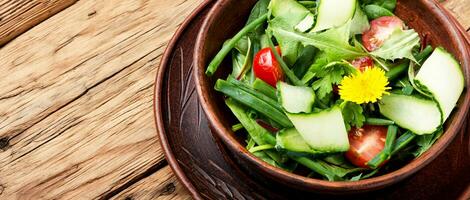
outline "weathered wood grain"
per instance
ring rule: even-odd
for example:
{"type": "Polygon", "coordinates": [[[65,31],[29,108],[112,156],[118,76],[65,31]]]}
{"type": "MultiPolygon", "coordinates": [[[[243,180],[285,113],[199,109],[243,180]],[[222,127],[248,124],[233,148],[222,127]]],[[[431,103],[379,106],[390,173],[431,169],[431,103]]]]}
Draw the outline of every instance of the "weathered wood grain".
{"type": "Polygon", "coordinates": [[[139,200],[153,200],[157,199],[161,200],[170,199],[190,199],[191,197],[186,193],[185,189],[172,174],[172,172],[169,166],[163,168],[156,173],[137,183],[128,188],[121,193],[117,195],[111,199],[118,199],[122,200],[126,199],[139,200]]]}
{"type": "Polygon", "coordinates": [[[151,174],[163,166],[163,154],[160,149],[155,132],[152,109],[153,83],[156,70],[163,50],[173,33],[188,13],[198,5],[201,1],[167,0],[131,0],[115,1],[88,0],[79,2],[23,34],[0,50],[0,72],[7,75],[0,80],[0,148],[0,199],[85,199],[105,197],[124,189],[147,174],[151,174]]]}
{"type": "Polygon", "coordinates": [[[0,46],[1,46],[22,33],[46,19],[60,11],[76,2],[77,0],[7,0],[2,0],[0,3],[0,46]]]}
{"type": "MultiPolygon", "coordinates": [[[[188,194],[176,181],[163,159],[163,154],[158,144],[153,123],[152,102],[154,76],[164,47],[180,23],[202,0],[83,0],[56,14],[77,0],[0,0],[0,45],[28,29],[34,27],[0,49],[0,73],[4,75],[0,80],[0,199],[89,199],[110,197],[115,194],[117,199],[129,197],[136,199],[188,199],[188,194]]],[[[443,4],[454,13],[466,28],[470,28],[470,0],[449,0],[443,4]]]]}
{"type": "Polygon", "coordinates": [[[457,19],[467,31],[470,31],[470,0],[448,0],[444,2],[443,3],[443,4],[457,19]]]}

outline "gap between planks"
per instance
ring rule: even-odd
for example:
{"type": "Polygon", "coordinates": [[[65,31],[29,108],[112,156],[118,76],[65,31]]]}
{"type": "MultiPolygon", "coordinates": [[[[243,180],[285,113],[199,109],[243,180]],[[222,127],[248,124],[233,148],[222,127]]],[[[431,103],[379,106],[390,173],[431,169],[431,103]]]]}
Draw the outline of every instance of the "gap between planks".
{"type": "Polygon", "coordinates": [[[46,1],[42,0],[12,0],[8,1],[0,2],[0,47],[26,31],[40,23],[59,12],[75,3],[78,0],[50,0],[46,1]]]}

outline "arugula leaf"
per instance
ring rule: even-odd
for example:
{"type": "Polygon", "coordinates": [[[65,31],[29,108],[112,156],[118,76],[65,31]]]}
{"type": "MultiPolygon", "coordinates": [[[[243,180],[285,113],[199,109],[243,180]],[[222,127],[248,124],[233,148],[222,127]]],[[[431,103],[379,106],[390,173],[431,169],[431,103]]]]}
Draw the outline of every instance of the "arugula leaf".
{"type": "Polygon", "coordinates": [[[313,64],[315,57],[314,55],[316,55],[318,51],[315,47],[311,46],[307,46],[305,47],[304,47],[297,60],[292,67],[293,70],[295,74],[298,78],[302,78],[305,74],[310,66],[313,64]]]}
{"type": "Polygon", "coordinates": [[[396,6],[397,2],[397,0],[362,0],[362,2],[363,6],[370,5],[376,5],[384,8],[392,12],[393,12],[396,6]]]}
{"type": "MultiPolygon", "coordinates": [[[[299,53],[300,55],[301,43],[297,40],[293,39],[279,35],[277,32],[272,32],[272,34],[276,39],[276,40],[279,44],[282,54],[282,56],[287,64],[289,65],[293,65],[296,61],[298,58],[299,53]]],[[[292,29],[284,22],[279,18],[274,18],[269,22],[270,26],[273,24],[281,24],[287,29],[293,32],[297,32],[292,29]]],[[[270,31],[268,26],[268,31],[270,31]]]]}
{"type": "Polygon", "coordinates": [[[320,78],[314,82],[312,86],[314,90],[317,90],[317,94],[319,99],[325,98],[328,94],[332,92],[333,90],[332,86],[340,83],[343,78],[343,76],[348,75],[356,71],[357,70],[348,63],[349,62],[343,61],[338,62],[333,62],[328,64],[324,66],[320,69],[315,72],[315,77],[320,78]]]}
{"type": "Polygon", "coordinates": [[[382,58],[388,60],[392,60],[404,58],[407,58],[415,62],[417,61],[413,55],[412,51],[414,47],[420,45],[420,39],[418,34],[413,29],[405,30],[397,29],[391,36],[390,38],[386,40],[382,46],[378,49],[372,52],[371,51],[371,55],[382,58]]]}
{"type": "Polygon", "coordinates": [[[369,21],[366,15],[359,5],[357,5],[356,8],[356,10],[353,18],[351,22],[351,27],[350,29],[351,35],[361,34],[369,29],[370,27],[369,21]]]}
{"type": "MultiPolygon", "coordinates": [[[[270,0],[260,0],[254,5],[246,23],[246,25],[250,24],[251,23],[263,15],[267,13],[268,13],[268,7],[270,0]]],[[[264,33],[265,29],[261,24],[260,26],[256,27],[252,32],[248,33],[248,36],[253,40],[254,38],[258,38],[264,33]]]]}
{"type": "Polygon", "coordinates": [[[301,33],[294,30],[287,25],[281,21],[277,20],[272,20],[269,24],[268,30],[273,32],[274,35],[278,41],[282,41],[281,46],[282,49],[282,43],[294,43],[300,41],[304,45],[312,45],[325,52],[329,57],[337,60],[342,59],[347,59],[345,60],[353,59],[357,57],[365,56],[367,54],[358,46],[353,46],[349,45],[351,21],[342,26],[335,28],[333,28],[321,33],[301,33]]]}
{"type": "Polygon", "coordinates": [[[366,121],[366,118],[363,113],[363,109],[362,106],[352,102],[343,102],[340,107],[342,108],[342,113],[345,124],[348,131],[351,129],[351,125],[359,128],[363,126],[365,121],[366,121]]]}
{"type": "MultiPolygon", "coordinates": [[[[306,8],[295,0],[272,0],[269,6],[270,11],[274,17],[271,21],[271,23],[276,23],[283,24],[285,28],[292,31],[296,30],[304,32],[312,27],[314,22],[314,17],[312,13],[306,8]]],[[[280,46],[282,55],[288,65],[293,65],[296,61],[298,57],[301,52],[301,46],[299,41],[292,40],[288,40],[281,37],[277,37],[275,33],[274,34],[280,46]]]]}
{"type": "Polygon", "coordinates": [[[364,7],[364,11],[369,19],[374,19],[385,16],[394,16],[394,14],[389,10],[380,6],[371,4],[373,5],[368,5],[364,7]]]}
{"type": "Polygon", "coordinates": [[[268,8],[270,1],[271,0],[258,0],[258,1],[253,7],[249,16],[246,24],[249,24],[261,16],[267,13],[268,12],[268,8]]]}

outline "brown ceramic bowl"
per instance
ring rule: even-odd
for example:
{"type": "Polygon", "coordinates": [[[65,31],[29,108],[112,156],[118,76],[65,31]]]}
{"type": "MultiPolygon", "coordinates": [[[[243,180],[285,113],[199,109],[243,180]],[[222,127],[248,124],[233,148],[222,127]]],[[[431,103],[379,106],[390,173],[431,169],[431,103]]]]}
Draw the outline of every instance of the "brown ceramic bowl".
{"type": "MultiPolygon", "coordinates": [[[[243,138],[232,132],[230,126],[236,122],[232,114],[224,104],[222,95],[213,89],[215,81],[219,78],[225,78],[231,71],[230,62],[225,61],[213,77],[207,77],[204,73],[207,65],[221,47],[224,41],[232,37],[244,24],[256,0],[219,0],[210,12],[198,36],[194,54],[195,68],[194,73],[200,102],[206,114],[214,135],[220,138],[230,151],[235,160],[249,172],[256,177],[267,178],[290,187],[316,192],[338,194],[356,193],[377,190],[398,182],[418,171],[438,156],[449,144],[458,133],[466,117],[469,105],[470,97],[466,89],[460,99],[459,106],[445,124],[445,133],[426,153],[399,169],[380,176],[354,182],[332,182],[309,178],[281,170],[265,163],[248,152],[244,147],[243,138]]],[[[443,46],[459,60],[465,73],[467,89],[470,85],[470,49],[468,44],[451,16],[435,0],[399,0],[397,5],[396,14],[421,35],[422,39],[435,46],[443,46]]]]}

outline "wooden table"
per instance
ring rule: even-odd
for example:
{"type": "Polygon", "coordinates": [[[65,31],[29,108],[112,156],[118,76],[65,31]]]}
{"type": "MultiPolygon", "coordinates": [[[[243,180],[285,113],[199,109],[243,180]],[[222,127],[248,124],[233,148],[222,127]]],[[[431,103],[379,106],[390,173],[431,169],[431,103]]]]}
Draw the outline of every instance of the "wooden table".
{"type": "MultiPolygon", "coordinates": [[[[153,83],[161,56],[171,36],[189,13],[204,0],[0,0],[0,59],[0,73],[4,75],[0,80],[0,199],[108,199],[189,199],[189,194],[177,181],[166,162],[156,136],[152,109],[153,83]]],[[[449,0],[443,3],[466,28],[470,28],[470,0],[449,0]]]]}

